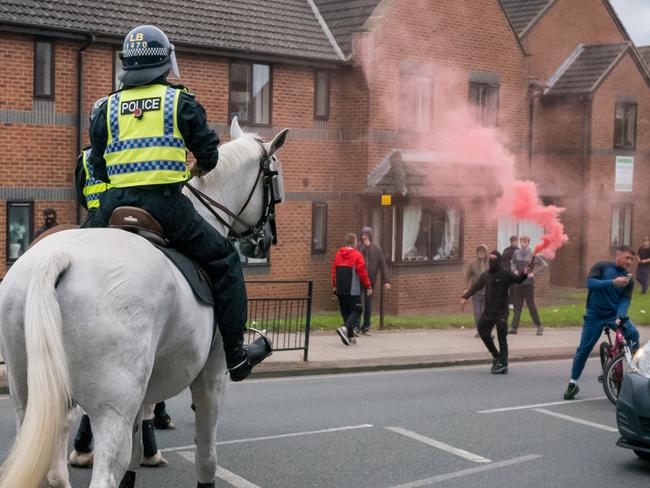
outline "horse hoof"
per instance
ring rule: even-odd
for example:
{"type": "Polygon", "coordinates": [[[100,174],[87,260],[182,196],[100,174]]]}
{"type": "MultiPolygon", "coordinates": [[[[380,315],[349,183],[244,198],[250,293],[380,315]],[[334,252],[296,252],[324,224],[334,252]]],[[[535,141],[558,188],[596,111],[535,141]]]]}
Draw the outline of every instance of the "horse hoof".
{"type": "Polygon", "coordinates": [[[168,465],[168,461],[162,457],[161,451],[157,451],[155,455],[147,458],[147,457],[143,458],[141,465],[147,467],[163,467],[168,465]]]}
{"type": "Polygon", "coordinates": [[[93,464],[94,456],[92,451],[87,453],[83,453],[73,450],[70,454],[69,458],[69,462],[70,466],[81,468],[92,468],[93,464]]]}

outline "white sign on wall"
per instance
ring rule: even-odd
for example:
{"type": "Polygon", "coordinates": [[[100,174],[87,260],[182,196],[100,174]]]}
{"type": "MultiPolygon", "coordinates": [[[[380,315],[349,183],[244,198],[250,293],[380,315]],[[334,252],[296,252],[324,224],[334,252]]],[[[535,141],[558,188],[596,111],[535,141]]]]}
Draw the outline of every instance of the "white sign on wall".
{"type": "Polygon", "coordinates": [[[632,192],[633,186],[634,162],[634,157],[628,156],[616,156],[615,187],[615,192],[632,192]]]}

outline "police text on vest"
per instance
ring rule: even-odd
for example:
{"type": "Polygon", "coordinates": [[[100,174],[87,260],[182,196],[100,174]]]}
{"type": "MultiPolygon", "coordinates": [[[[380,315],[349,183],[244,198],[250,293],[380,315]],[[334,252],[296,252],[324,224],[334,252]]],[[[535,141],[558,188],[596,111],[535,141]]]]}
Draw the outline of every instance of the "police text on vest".
{"type": "Polygon", "coordinates": [[[160,110],[161,106],[161,97],[151,98],[139,99],[127,101],[122,101],[120,105],[120,111],[121,115],[129,114],[133,114],[136,109],[140,108],[142,112],[151,111],[156,111],[160,110]]]}

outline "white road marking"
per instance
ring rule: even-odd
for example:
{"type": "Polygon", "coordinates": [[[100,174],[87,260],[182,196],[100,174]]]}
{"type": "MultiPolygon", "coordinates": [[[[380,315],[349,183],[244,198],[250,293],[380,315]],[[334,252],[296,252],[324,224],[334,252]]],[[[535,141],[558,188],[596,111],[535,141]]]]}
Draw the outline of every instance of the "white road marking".
{"type": "Polygon", "coordinates": [[[566,400],[554,402],[539,404],[534,404],[518,406],[499,408],[479,411],[477,412],[482,414],[491,413],[506,412],[520,410],[532,409],[549,406],[572,404],[577,403],[593,401],[602,400],[606,399],[605,395],[600,397],[592,397],[583,399],[575,400],[566,400]]]}
{"type": "Polygon", "coordinates": [[[399,427],[384,427],[387,429],[396,433],[400,434],[428,445],[450,453],[470,461],[477,463],[490,463],[491,460],[483,457],[458,448],[449,445],[436,440],[399,427]]]}
{"type": "Polygon", "coordinates": [[[478,467],[470,468],[425,479],[415,481],[394,486],[389,488],[416,488],[430,485],[483,472],[493,470],[518,464],[538,459],[543,456],[538,455],[527,455],[507,460],[484,465],[478,467]]]}
{"type": "MultiPolygon", "coordinates": [[[[230,471],[218,465],[215,475],[235,488],[260,488],[259,486],[250,482],[230,471]]],[[[195,455],[193,451],[182,451],[177,454],[194,464],[195,462],[195,455]]]]}
{"type": "Polygon", "coordinates": [[[8,395],[0,395],[0,400],[9,400],[10,398],[10,396],[8,395]]]}
{"type": "Polygon", "coordinates": [[[588,426],[609,432],[613,432],[618,433],[618,429],[602,424],[592,422],[579,418],[566,415],[548,410],[541,408],[534,408],[533,411],[576,423],[588,426]]]}
{"type": "MultiPolygon", "coordinates": [[[[374,427],[370,424],[361,424],[359,425],[339,427],[319,430],[290,433],[268,436],[250,438],[238,439],[227,441],[217,442],[217,446],[266,440],[270,440],[293,437],[328,433],[367,428],[374,427]]],[[[195,449],[196,445],[185,445],[187,446],[182,446],[160,449],[161,452],[165,452],[182,451],[190,449],[195,449]]]]}

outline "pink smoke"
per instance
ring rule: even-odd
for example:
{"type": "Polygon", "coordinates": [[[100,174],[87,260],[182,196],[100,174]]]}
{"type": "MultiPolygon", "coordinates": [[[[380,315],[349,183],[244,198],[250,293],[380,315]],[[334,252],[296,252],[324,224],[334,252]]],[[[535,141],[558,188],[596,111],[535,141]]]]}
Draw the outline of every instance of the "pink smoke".
{"type": "Polygon", "coordinates": [[[542,238],[542,243],[535,246],[534,255],[541,254],[549,259],[553,259],[557,250],[569,239],[564,230],[564,225],[560,222],[559,216],[565,209],[552,205],[544,206],[539,198],[537,186],[533,181],[515,181],[510,188],[504,188],[504,193],[497,205],[498,211],[510,216],[515,219],[531,221],[543,227],[545,232],[542,238]]]}

